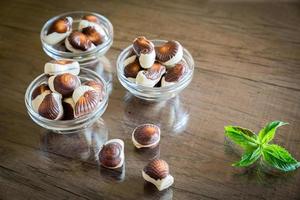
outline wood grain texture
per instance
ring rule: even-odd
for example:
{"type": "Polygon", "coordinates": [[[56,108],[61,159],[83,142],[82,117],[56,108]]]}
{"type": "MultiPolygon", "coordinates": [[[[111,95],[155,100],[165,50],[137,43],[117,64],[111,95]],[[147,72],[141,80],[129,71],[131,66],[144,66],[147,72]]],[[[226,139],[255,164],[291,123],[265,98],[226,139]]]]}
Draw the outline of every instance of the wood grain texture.
{"type": "Polygon", "coordinates": [[[255,173],[231,167],[231,163],[239,158],[225,145],[223,127],[230,124],[245,126],[257,131],[268,121],[279,120],[290,122],[289,126],[280,128],[275,140],[287,148],[300,161],[300,2],[290,2],[282,3],[271,1],[239,2],[211,1],[98,1],[62,0],[55,2],[48,0],[15,0],[0,2],[0,85],[0,199],[233,199],[300,199],[300,175],[299,170],[287,176],[259,176],[255,173]],[[82,157],[82,151],[90,147],[77,136],[54,136],[42,130],[29,119],[24,103],[24,96],[27,86],[43,69],[44,63],[49,59],[42,50],[39,37],[41,27],[50,17],[71,10],[85,10],[98,12],[108,17],[114,26],[115,36],[113,45],[106,56],[111,62],[105,73],[112,77],[113,90],[103,119],[108,130],[108,138],[119,138],[125,140],[125,152],[126,156],[125,177],[123,181],[118,180],[115,175],[100,168],[97,163],[82,157]],[[153,104],[142,101],[127,93],[116,78],[115,61],[121,50],[130,44],[133,39],[141,34],[153,39],[174,39],[180,41],[192,54],[195,60],[195,72],[193,82],[178,97],[165,102],[153,104]],[[152,157],[160,157],[169,163],[171,172],[175,179],[175,183],[170,189],[159,193],[150,184],[145,184],[141,176],[141,170],[152,157]],[[156,152],[137,152],[132,145],[130,135],[135,126],[145,122],[156,123],[162,127],[162,140],[156,152]],[[64,144],[66,148],[61,148],[58,144],[64,144]],[[46,136],[48,143],[43,142],[46,136]],[[82,145],[82,149],[75,148],[82,145]]]}

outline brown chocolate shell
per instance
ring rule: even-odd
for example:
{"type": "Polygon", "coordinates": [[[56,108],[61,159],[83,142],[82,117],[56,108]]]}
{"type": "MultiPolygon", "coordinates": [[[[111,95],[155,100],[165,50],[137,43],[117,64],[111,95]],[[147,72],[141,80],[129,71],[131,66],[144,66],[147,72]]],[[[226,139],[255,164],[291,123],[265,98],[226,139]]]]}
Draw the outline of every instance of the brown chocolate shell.
{"type": "Polygon", "coordinates": [[[67,39],[74,49],[78,49],[84,51],[88,50],[92,46],[92,42],[90,41],[86,35],[78,31],[73,31],[68,37],[67,39]]]}
{"type": "Polygon", "coordinates": [[[80,86],[80,81],[78,77],[70,73],[65,73],[56,76],[53,81],[53,84],[55,91],[61,94],[65,97],[67,97],[71,96],[73,92],[76,88],[80,86]]]}
{"type": "Polygon", "coordinates": [[[35,99],[37,96],[48,90],[50,91],[50,89],[47,84],[44,83],[40,85],[34,89],[32,93],[31,100],[35,99]]]}
{"type": "Polygon", "coordinates": [[[74,110],[72,106],[68,103],[63,101],[62,104],[64,110],[64,114],[62,120],[71,120],[75,118],[74,114],[74,110]]]}
{"type": "Polygon", "coordinates": [[[97,81],[91,80],[86,82],[83,84],[91,87],[94,88],[97,92],[99,96],[99,99],[102,100],[105,94],[104,92],[104,88],[103,84],[97,81]]]}
{"type": "Polygon", "coordinates": [[[48,30],[47,35],[48,35],[54,32],[61,33],[65,33],[70,30],[72,26],[72,22],[69,21],[68,18],[60,18],[58,19],[52,23],[49,29],[48,30]]]}
{"type": "Polygon", "coordinates": [[[86,35],[87,37],[93,44],[98,45],[103,43],[103,36],[93,27],[89,26],[87,27],[82,29],[82,33],[86,35]]]}
{"type": "Polygon", "coordinates": [[[99,98],[98,94],[96,90],[88,90],[81,96],[75,104],[75,116],[78,117],[91,113],[96,107],[98,103],[99,99],[99,98]]]}
{"type": "Polygon", "coordinates": [[[134,40],[133,45],[133,49],[137,55],[143,54],[147,54],[153,51],[154,49],[154,48],[151,42],[144,37],[145,36],[142,36],[138,37],[134,40]]]}
{"type": "Polygon", "coordinates": [[[103,146],[99,153],[99,160],[102,166],[112,168],[119,165],[122,159],[121,157],[122,151],[122,147],[119,143],[115,142],[111,142],[103,146]]]}
{"type": "Polygon", "coordinates": [[[152,66],[152,67],[148,69],[148,70],[144,72],[144,75],[149,79],[154,80],[159,79],[162,75],[163,74],[166,72],[166,67],[161,64],[157,62],[155,62],[152,66]]]}
{"type": "Polygon", "coordinates": [[[156,180],[165,178],[168,174],[169,176],[169,167],[166,161],[159,159],[155,159],[148,163],[148,164],[143,170],[144,172],[152,178],[156,180]]]}
{"type": "Polygon", "coordinates": [[[136,58],[134,62],[131,63],[126,66],[125,65],[124,72],[125,77],[127,77],[136,78],[136,77],[138,73],[141,69],[141,67],[137,58],[136,58]]]}
{"type": "Polygon", "coordinates": [[[170,82],[175,82],[180,80],[186,71],[187,70],[187,66],[186,62],[182,61],[179,63],[178,63],[173,67],[167,70],[166,74],[165,75],[165,81],[170,82]]]}
{"type": "Polygon", "coordinates": [[[159,140],[160,136],[160,129],[158,126],[151,124],[145,124],[138,126],[134,131],[134,138],[139,144],[144,145],[150,145],[155,143],[159,140]]]}
{"type": "Polygon", "coordinates": [[[173,40],[167,42],[163,45],[161,46],[155,47],[156,57],[157,60],[161,62],[165,62],[169,60],[176,55],[177,52],[179,48],[179,43],[173,40]]]}
{"type": "Polygon", "coordinates": [[[53,93],[46,95],[42,102],[41,103],[38,109],[38,113],[43,117],[54,120],[55,119],[59,116],[62,111],[60,109],[59,102],[57,102],[53,95],[53,93]]]}

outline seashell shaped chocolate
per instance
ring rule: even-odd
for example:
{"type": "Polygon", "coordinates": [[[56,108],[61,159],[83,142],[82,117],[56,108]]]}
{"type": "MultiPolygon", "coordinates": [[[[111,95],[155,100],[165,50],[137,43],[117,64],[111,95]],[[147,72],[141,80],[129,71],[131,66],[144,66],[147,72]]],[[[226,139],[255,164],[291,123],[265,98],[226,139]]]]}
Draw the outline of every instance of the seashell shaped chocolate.
{"type": "Polygon", "coordinates": [[[97,107],[106,95],[105,93],[106,89],[104,84],[101,80],[97,81],[90,79],[86,81],[86,77],[82,77],[85,81],[82,86],[79,76],[78,76],[80,69],[78,62],[70,59],[61,59],[59,60],[53,60],[45,64],[44,70],[45,72],[44,76],[47,82],[40,85],[33,90],[31,94],[31,105],[33,110],[40,115],[46,118],[54,120],[71,120],[92,113],[96,109],[101,107],[97,107]]]}
{"type": "Polygon", "coordinates": [[[86,35],[81,32],[77,31],[73,31],[65,40],[65,45],[68,50],[74,53],[80,53],[82,52],[91,50],[95,48],[95,46],[92,42],[86,35]]]}
{"type": "MultiPolygon", "coordinates": [[[[87,15],[83,17],[82,18],[79,23],[78,30],[84,32],[82,33],[87,32],[83,30],[89,27],[90,27],[92,31],[93,29],[94,35],[96,31],[97,32],[101,39],[101,43],[98,43],[100,44],[105,40],[107,36],[105,31],[103,27],[101,25],[99,18],[93,15],[87,15]]],[[[99,45],[98,44],[94,44],[97,45],[99,45]]]]}
{"type": "Polygon", "coordinates": [[[68,97],[72,96],[73,92],[76,88],[80,86],[80,81],[79,77],[70,73],[62,73],[64,74],[60,74],[53,76],[51,76],[48,80],[48,84],[51,91],[56,92],[60,94],[64,97],[68,97]]]}
{"type": "Polygon", "coordinates": [[[119,168],[123,165],[124,161],[124,143],[122,140],[118,139],[114,139],[107,141],[102,147],[99,153],[99,161],[102,166],[110,169],[114,169],[119,168]]]}
{"type": "Polygon", "coordinates": [[[166,73],[162,78],[161,85],[162,87],[175,84],[177,82],[181,80],[186,72],[188,67],[185,61],[180,61],[179,63],[175,64],[175,66],[171,68],[168,69],[166,73]]]}
{"type": "Polygon", "coordinates": [[[51,91],[47,84],[45,83],[44,83],[40,85],[34,89],[31,96],[31,100],[34,101],[41,97],[42,94],[44,96],[51,93],[51,91]]]}
{"type": "Polygon", "coordinates": [[[84,82],[83,86],[84,85],[86,85],[92,87],[94,89],[95,89],[99,96],[99,101],[102,101],[105,94],[104,90],[104,86],[103,83],[98,82],[93,80],[88,81],[84,82]]]}
{"type": "Polygon", "coordinates": [[[61,119],[63,115],[63,109],[61,101],[62,97],[61,95],[57,93],[53,93],[43,84],[34,90],[32,96],[32,106],[34,111],[43,117],[48,118],[46,119],[56,120],[61,119]]]}
{"type": "Polygon", "coordinates": [[[133,42],[133,49],[135,52],[138,57],[139,55],[139,62],[142,67],[143,68],[148,69],[146,68],[151,68],[155,61],[155,54],[154,45],[151,41],[147,40],[144,36],[139,36],[141,37],[137,37],[133,42]]]}
{"type": "Polygon", "coordinates": [[[81,86],[80,86],[74,90],[72,97],[75,104],[74,111],[76,119],[77,118],[86,115],[90,113],[97,107],[99,100],[99,96],[96,90],[89,86],[83,85],[81,86]]]}
{"type": "Polygon", "coordinates": [[[149,87],[163,87],[175,84],[181,80],[185,75],[189,68],[187,64],[183,58],[183,48],[179,42],[174,40],[165,42],[160,46],[154,46],[154,44],[143,36],[141,36],[136,38],[133,42],[132,48],[129,52],[127,58],[123,62],[123,69],[124,75],[127,79],[129,81],[138,85],[149,87]]]}
{"type": "Polygon", "coordinates": [[[153,148],[158,145],[158,144],[160,140],[160,128],[157,126],[153,124],[143,124],[135,128],[132,134],[132,140],[134,145],[138,148],[153,148]]]}
{"type": "Polygon", "coordinates": [[[70,17],[66,17],[64,18],[60,18],[54,21],[50,26],[47,33],[44,37],[44,41],[48,44],[50,45],[54,45],[62,41],[63,40],[71,33],[72,29],[72,25],[73,19],[70,17]]]}
{"type": "Polygon", "coordinates": [[[82,33],[86,35],[89,40],[95,45],[97,45],[102,44],[104,39],[104,35],[101,35],[101,33],[97,31],[94,27],[89,26],[87,27],[82,29],[82,33]]]}
{"type": "Polygon", "coordinates": [[[70,73],[74,75],[78,75],[80,71],[80,67],[79,63],[75,60],[69,59],[62,59],[58,60],[52,60],[46,63],[44,67],[44,73],[50,75],[56,75],[64,73],[70,73]]]}
{"type": "Polygon", "coordinates": [[[169,166],[166,161],[165,161],[161,159],[154,159],[147,164],[142,171],[142,175],[145,180],[155,185],[159,191],[161,191],[168,188],[169,187],[174,183],[174,179],[169,173],[169,166]]]}
{"type": "Polygon", "coordinates": [[[136,84],[148,87],[154,87],[161,79],[161,78],[166,71],[166,67],[161,64],[157,62],[156,62],[148,69],[139,71],[136,77],[136,84]]]}
{"type": "Polygon", "coordinates": [[[161,46],[157,47],[155,47],[155,49],[157,61],[161,62],[164,65],[169,66],[173,66],[181,60],[182,60],[183,54],[183,49],[180,43],[177,41],[172,40],[167,42],[161,46]]]}
{"type": "Polygon", "coordinates": [[[139,71],[142,69],[137,58],[135,58],[132,62],[128,61],[126,62],[131,62],[126,65],[125,64],[124,73],[125,77],[134,79],[134,81],[139,71]]]}
{"type": "Polygon", "coordinates": [[[35,88],[32,93],[31,98],[31,103],[33,107],[33,110],[35,110],[35,112],[38,112],[38,109],[41,102],[42,102],[46,95],[50,94],[51,92],[51,91],[47,84],[43,83],[45,84],[42,84],[35,88]]]}

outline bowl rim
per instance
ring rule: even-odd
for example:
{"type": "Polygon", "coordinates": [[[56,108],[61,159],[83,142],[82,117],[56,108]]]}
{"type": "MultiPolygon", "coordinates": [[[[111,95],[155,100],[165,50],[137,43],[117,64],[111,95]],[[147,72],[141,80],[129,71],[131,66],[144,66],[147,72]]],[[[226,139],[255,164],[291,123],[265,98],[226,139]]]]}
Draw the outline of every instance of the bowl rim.
{"type": "MultiPolygon", "coordinates": [[[[27,111],[32,120],[39,125],[47,129],[55,130],[60,131],[68,131],[83,128],[98,119],[104,113],[106,109],[108,104],[109,95],[107,89],[108,85],[104,79],[99,75],[95,72],[89,69],[85,68],[80,68],[80,72],[82,71],[87,74],[91,75],[99,80],[103,83],[103,87],[105,94],[103,99],[91,113],[71,120],[53,120],[45,118],[40,115],[34,111],[31,102],[31,96],[33,91],[38,85],[42,83],[44,79],[49,76],[47,74],[43,73],[36,77],[28,86],[26,90],[24,99],[27,111]]],[[[79,73],[79,78],[81,77],[79,73]]],[[[84,77],[86,76],[81,76],[84,77]]]]}
{"type": "MultiPolygon", "coordinates": [[[[130,87],[135,89],[135,90],[154,92],[166,92],[174,89],[175,90],[181,87],[178,87],[185,84],[183,83],[189,82],[193,75],[194,67],[194,60],[192,56],[188,50],[183,47],[183,58],[185,54],[186,56],[189,60],[190,64],[186,61],[185,61],[188,65],[190,70],[187,73],[181,80],[174,84],[162,87],[149,87],[141,85],[139,85],[133,82],[129,81],[129,79],[125,76],[123,71],[125,66],[120,62],[122,62],[126,59],[125,54],[128,56],[133,46],[132,44],[128,46],[119,54],[116,64],[117,66],[117,74],[121,83],[124,82],[130,87]]],[[[169,40],[158,39],[154,39],[149,41],[156,43],[164,43],[168,41],[169,40]]]]}
{"type": "Polygon", "coordinates": [[[40,38],[43,48],[52,53],[61,57],[77,57],[94,55],[96,53],[104,49],[112,44],[113,40],[113,26],[111,22],[104,16],[100,14],[95,12],[85,11],[72,11],[68,12],[62,13],[51,18],[46,21],[43,26],[40,32],[40,38]],[[62,17],[65,17],[71,15],[76,15],[74,14],[83,15],[93,15],[99,18],[103,22],[105,22],[102,24],[107,24],[106,28],[108,32],[107,36],[108,38],[105,42],[101,44],[96,46],[97,47],[93,49],[88,51],[78,52],[67,52],[58,50],[51,45],[47,44],[44,40],[44,37],[46,29],[52,22],[62,17]]]}

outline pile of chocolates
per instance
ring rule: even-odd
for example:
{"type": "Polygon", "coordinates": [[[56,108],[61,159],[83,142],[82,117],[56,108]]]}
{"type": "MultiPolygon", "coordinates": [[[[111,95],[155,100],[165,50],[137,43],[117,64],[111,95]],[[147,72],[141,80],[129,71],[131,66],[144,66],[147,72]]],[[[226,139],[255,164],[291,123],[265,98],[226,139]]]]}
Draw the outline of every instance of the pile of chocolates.
{"type": "Polygon", "coordinates": [[[72,17],[68,17],[60,18],[54,21],[49,27],[47,31],[46,35],[44,35],[43,40],[48,44],[60,50],[64,50],[69,52],[78,53],[88,51],[94,49],[98,45],[102,44],[107,39],[107,35],[105,29],[101,24],[98,17],[91,15],[86,15],[81,18],[78,26],[73,31],[73,21],[72,17]]]}
{"type": "Polygon", "coordinates": [[[167,42],[160,46],[154,46],[154,44],[143,36],[141,36],[136,38],[133,42],[133,47],[129,57],[124,60],[124,73],[125,77],[132,82],[137,83],[135,84],[150,87],[163,87],[174,84],[180,81],[184,76],[189,69],[188,65],[183,59],[183,48],[179,42],[173,40],[167,42]]]}
{"type": "MultiPolygon", "coordinates": [[[[171,186],[174,182],[174,178],[170,175],[169,170],[169,166],[165,160],[159,159],[154,159],[146,165],[142,171],[142,175],[145,180],[155,185],[159,191],[166,189],[171,186]]],[[[124,153],[124,142],[119,139],[113,139],[106,142],[102,147],[99,153],[99,161],[102,166],[109,169],[117,169],[122,167],[124,163],[125,158],[124,153]]],[[[159,143],[160,139],[160,128],[153,124],[142,124],[134,129],[132,133],[132,141],[134,145],[137,149],[148,149],[156,147],[159,143]]]]}
{"type": "Polygon", "coordinates": [[[53,120],[71,120],[88,114],[92,112],[102,100],[105,94],[102,82],[98,82],[94,80],[90,80],[82,83],[81,82],[78,76],[80,71],[80,67],[78,61],[67,59],[61,60],[53,60],[45,64],[43,72],[49,76],[47,83],[44,83],[35,88],[31,97],[33,110],[41,116],[53,120]]]}

